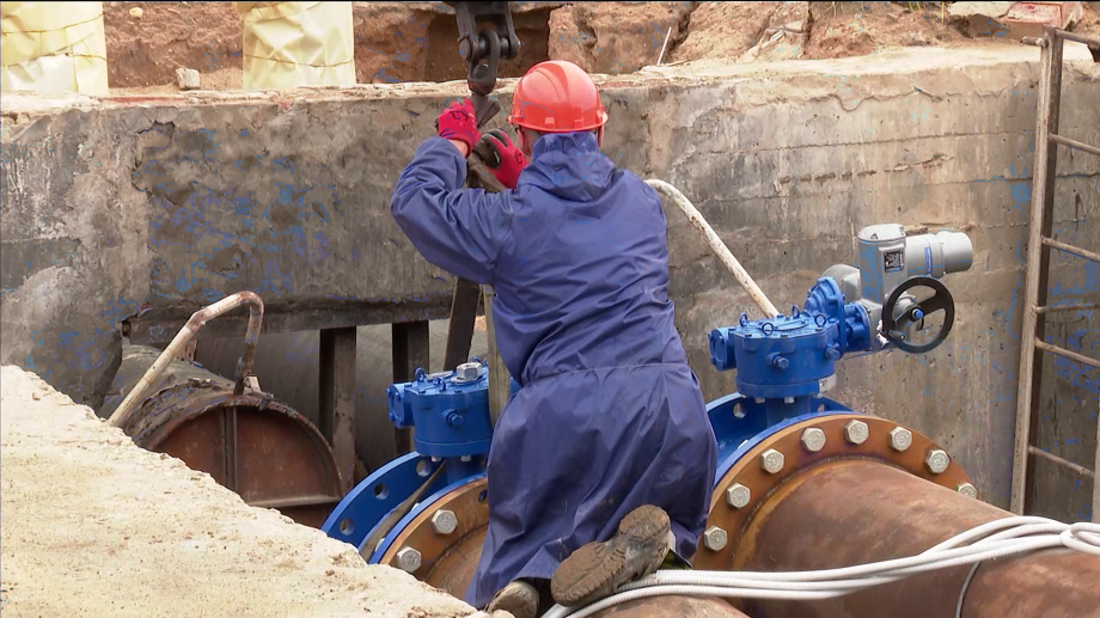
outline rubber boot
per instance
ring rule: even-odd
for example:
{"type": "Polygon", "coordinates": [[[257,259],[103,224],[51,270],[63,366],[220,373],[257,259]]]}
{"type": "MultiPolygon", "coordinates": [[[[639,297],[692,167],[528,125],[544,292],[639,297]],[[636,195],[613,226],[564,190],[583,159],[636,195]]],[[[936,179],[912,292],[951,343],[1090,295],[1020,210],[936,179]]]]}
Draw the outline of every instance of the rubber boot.
{"type": "Polygon", "coordinates": [[[635,509],[623,518],[614,537],[606,542],[593,542],[581,547],[560,564],[551,581],[551,592],[555,602],[566,607],[583,606],[609,595],[622,585],[653,573],[661,566],[674,544],[668,514],[658,507],[647,505],[635,509]]]}
{"type": "Polygon", "coordinates": [[[537,618],[538,614],[540,596],[535,586],[525,581],[515,581],[508,584],[493,597],[486,609],[487,612],[504,611],[511,613],[515,618],[537,618]]]}

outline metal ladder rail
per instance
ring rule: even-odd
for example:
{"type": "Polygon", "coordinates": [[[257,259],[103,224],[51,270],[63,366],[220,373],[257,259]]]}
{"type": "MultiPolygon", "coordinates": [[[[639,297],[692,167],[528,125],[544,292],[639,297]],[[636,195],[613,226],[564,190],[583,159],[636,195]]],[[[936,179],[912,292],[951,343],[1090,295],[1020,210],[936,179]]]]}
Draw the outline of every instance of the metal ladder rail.
{"type": "MultiPolygon", "coordinates": [[[[1035,385],[1041,372],[1042,352],[1048,352],[1100,369],[1100,361],[1045,342],[1045,314],[1057,312],[1100,309],[1100,303],[1059,306],[1047,306],[1050,248],[1100,263],[1100,254],[1064,243],[1050,238],[1053,216],[1055,170],[1058,144],[1100,157],[1100,148],[1058,135],[1064,39],[1088,44],[1095,60],[1100,61],[1100,39],[1048,28],[1044,37],[1024,41],[1041,46],[1040,78],[1036,138],[1035,167],[1030,214],[1024,315],[1022,326],[1011,503],[1011,511],[1017,514],[1024,512],[1028,486],[1029,455],[1041,457],[1094,480],[1092,519],[1100,522],[1100,482],[1096,481],[1097,472],[1048,453],[1032,445],[1030,439],[1039,392],[1035,385]]],[[[1098,444],[1095,467],[1100,471],[1100,422],[1098,422],[1098,444]]]]}

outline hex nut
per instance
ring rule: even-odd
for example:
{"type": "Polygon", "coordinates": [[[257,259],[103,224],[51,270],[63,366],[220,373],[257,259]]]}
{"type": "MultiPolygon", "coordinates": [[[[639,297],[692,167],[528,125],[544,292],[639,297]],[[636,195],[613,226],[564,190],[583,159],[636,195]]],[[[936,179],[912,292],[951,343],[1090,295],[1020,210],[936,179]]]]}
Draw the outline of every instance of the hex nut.
{"type": "Polygon", "coordinates": [[[889,439],[890,445],[895,451],[904,452],[912,445],[913,437],[911,431],[898,425],[889,432],[889,439]]]}
{"type": "Polygon", "coordinates": [[[422,557],[419,551],[411,547],[405,547],[398,551],[396,555],[396,563],[399,568],[409,573],[413,573],[420,569],[422,562],[422,557]]]}
{"type": "Polygon", "coordinates": [[[712,526],[705,531],[703,537],[704,546],[711,551],[720,551],[725,548],[728,542],[728,536],[726,531],[722,528],[716,526],[712,526]]]}
{"type": "Polygon", "coordinates": [[[433,529],[437,534],[444,535],[452,534],[457,528],[458,522],[456,515],[451,510],[439,510],[432,515],[431,522],[433,529]]]}
{"type": "Polygon", "coordinates": [[[940,449],[931,449],[928,453],[925,459],[925,464],[929,471],[934,474],[940,474],[946,471],[950,464],[950,456],[944,451],[940,449]]]}
{"type": "Polygon", "coordinates": [[[457,366],[455,376],[457,380],[467,382],[476,381],[480,375],[480,364],[475,362],[464,363],[457,366]]]}
{"type": "Polygon", "coordinates": [[[845,437],[848,442],[855,445],[863,444],[869,438],[869,427],[865,422],[858,420],[851,420],[844,428],[845,437]]]}
{"type": "Polygon", "coordinates": [[[739,509],[746,507],[751,500],[751,490],[747,487],[739,483],[735,483],[726,490],[726,500],[729,506],[739,509]]]}
{"type": "Polygon", "coordinates": [[[775,474],[779,472],[783,469],[785,461],[784,455],[780,452],[774,449],[769,449],[760,456],[760,461],[762,469],[771,474],[775,474]]]}
{"type": "Polygon", "coordinates": [[[965,496],[976,499],[978,496],[978,492],[975,486],[970,483],[965,482],[957,486],[957,492],[965,496]]]}
{"type": "Polygon", "coordinates": [[[810,452],[818,452],[822,450],[826,444],[827,440],[825,433],[820,428],[812,427],[804,430],[801,435],[800,440],[804,448],[810,452]]]}

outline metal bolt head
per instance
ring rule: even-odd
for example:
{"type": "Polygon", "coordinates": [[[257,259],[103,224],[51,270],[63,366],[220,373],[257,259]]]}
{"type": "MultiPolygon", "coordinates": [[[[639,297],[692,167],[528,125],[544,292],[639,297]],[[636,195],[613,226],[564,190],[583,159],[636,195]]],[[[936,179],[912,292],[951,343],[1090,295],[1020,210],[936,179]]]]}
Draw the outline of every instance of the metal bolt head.
{"type": "Polygon", "coordinates": [[[728,536],[726,531],[721,527],[713,526],[705,530],[703,537],[703,543],[706,548],[712,551],[720,551],[725,548],[728,542],[728,536]]]}
{"type": "Polygon", "coordinates": [[[751,490],[747,487],[739,483],[735,483],[726,490],[726,500],[729,505],[734,508],[741,509],[748,505],[751,500],[751,490]]]}
{"type": "Polygon", "coordinates": [[[957,492],[965,496],[976,499],[978,496],[978,492],[975,486],[967,482],[965,482],[957,486],[957,492]]]}
{"type": "Polygon", "coordinates": [[[422,557],[419,551],[410,547],[405,547],[398,551],[396,555],[396,563],[399,568],[409,573],[413,573],[420,569],[422,562],[422,557]]]}
{"type": "Polygon", "coordinates": [[[845,437],[848,442],[855,445],[863,444],[869,438],[869,427],[865,422],[858,420],[853,420],[846,424],[844,431],[845,437]]]}
{"type": "Polygon", "coordinates": [[[430,520],[434,531],[438,534],[445,535],[451,534],[457,529],[458,521],[456,516],[453,511],[447,510],[439,510],[433,514],[430,520]]]}
{"type": "Polygon", "coordinates": [[[827,440],[825,433],[820,428],[812,427],[804,430],[801,435],[800,440],[804,448],[810,452],[818,452],[823,449],[826,444],[827,440]]]}
{"type": "Polygon", "coordinates": [[[935,474],[940,474],[946,471],[950,464],[950,456],[944,451],[940,449],[931,449],[928,453],[925,459],[925,464],[929,471],[935,474]]]}
{"type": "Polygon", "coordinates": [[[476,362],[472,362],[470,363],[464,363],[457,366],[455,374],[455,380],[463,382],[469,382],[476,381],[480,375],[480,364],[476,362]]]}
{"type": "Polygon", "coordinates": [[[787,404],[793,404],[796,398],[792,397],[784,397],[784,403],[787,404]]]}
{"type": "Polygon", "coordinates": [[[775,474],[781,471],[784,466],[785,458],[782,453],[774,449],[769,449],[760,456],[760,461],[762,469],[771,474],[775,474]]]}
{"type": "Polygon", "coordinates": [[[911,431],[898,425],[889,432],[889,442],[891,447],[895,450],[901,452],[905,451],[912,445],[913,437],[911,431]]]}

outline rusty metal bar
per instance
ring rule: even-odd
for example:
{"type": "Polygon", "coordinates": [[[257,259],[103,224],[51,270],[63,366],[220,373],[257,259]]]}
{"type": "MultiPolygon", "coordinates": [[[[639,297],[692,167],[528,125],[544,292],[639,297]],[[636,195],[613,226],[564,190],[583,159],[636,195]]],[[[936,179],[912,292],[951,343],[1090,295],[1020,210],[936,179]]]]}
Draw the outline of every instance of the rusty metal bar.
{"type": "Polygon", "coordinates": [[[352,486],[356,461],[355,446],[355,407],[354,396],[356,381],[356,328],[325,329],[320,331],[319,360],[319,430],[332,447],[340,475],[342,490],[346,493],[352,486]]]}
{"type": "Polygon", "coordinates": [[[1054,28],[1052,33],[1060,39],[1064,39],[1084,44],[1091,47],[1100,47],[1100,38],[1090,36],[1079,33],[1071,32],[1055,28],[1054,28]]]}
{"type": "Polygon", "coordinates": [[[1061,39],[1053,35],[1041,49],[1041,73],[1039,85],[1035,155],[1035,168],[1030,209],[1024,312],[1021,330],[1021,347],[1020,354],[1012,483],[1010,508],[1013,513],[1022,514],[1025,508],[1029,462],[1028,449],[1035,419],[1033,413],[1039,403],[1039,389],[1034,388],[1042,369],[1042,357],[1029,342],[1043,339],[1045,335],[1045,316],[1034,309],[1047,304],[1049,261],[1050,250],[1042,243],[1042,239],[1051,235],[1053,217],[1054,183],[1056,176],[1057,148],[1051,147],[1050,134],[1057,132],[1059,119],[1063,45],[1061,39]]]}
{"type": "Polygon", "coordinates": [[[1094,155],[1100,156],[1100,148],[1059,135],[1051,133],[1050,138],[1053,142],[1094,155]]]}
{"type": "MultiPolygon", "coordinates": [[[[426,371],[430,371],[430,327],[427,321],[392,324],[392,376],[395,383],[407,382],[413,380],[417,369],[422,368],[426,371]]],[[[395,429],[395,455],[400,456],[413,451],[413,432],[412,428],[402,429],[395,429]]],[[[468,355],[472,340],[473,317],[471,313],[469,322],[470,333],[465,339],[465,350],[468,355]]],[[[453,323],[449,325],[448,337],[452,335],[456,328],[453,323]]],[[[456,289],[456,303],[458,303],[459,296],[456,289]]],[[[456,286],[463,285],[462,280],[456,286]]],[[[450,337],[447,343],[451,345],[450,337]]],[[[476,307],[476,298],[473,303],[476,307]]]]}
{"type": "Polygon", "coordinates": [[[1094,367],[1100,368],[1100,360],[1093,359],[1071,351],[1045,342],[1037,339],[1034,344],[1036,348],[1065,357],[1080,363],[1094,367]]]}
{"type": "MultiPolygon", "coordinates": [[[[847,459],[820,464],[790,479],[761,504],[739,540],[739,553],[731,568],[758,571],[796,571],[838,568],[916,555],[945,540],[978,525],[1011,516],[1008,512],[883,463],[870,460],[847,459]]],[[[916,618],[959,616],[963,618],[1003,618],[1007,616],[1037,616],[1067,618],[1100,618],[1100,559],[1082,552],[1046,551],[982,563],[963,592],[971,567],[966,565],[925,573],[837,598],[808,602],[758,600],[741,607],[748,615],[772,618],[916,618]],[[961,598],[961,612],[955,614],[961,598]]]]}
{"type": "Polygon", "coordinates": [[[1095,473],[1091,470],[1072,462],[1047,452],[1034,446],[1029,446],[1029,453],[1045,459],[1056,464],[1070,469],[1085,477],[1095,479],[1095,473]]]}
{"type": "Polygon", "coordinates": [[[1085,303],[1083,304],[1077,304],[1053,306],[1049,306],[1035,307],[1034,309],[1037,313],[1041,314],[1065,312],[1076,311],[1081,311],[1100,310],[1100,303],[1085,303]]]}
{"type": "Polygon", "coordinates": [[[1044,245],[1096,262],[1100,262],[1100,254],[1049,238],[1044,237],[1042,241],[1044,245]]]}
{"type": "Polygon", "coordinates": [[[248,305],[250,310],[244,353],[238,366],[238,374],[235,381],[234,394],[239,395],[243,393],[244,379],[252,373],[254,353],[262,326],[263,314],[263,303],[259,296],[249,291],[242,291],[222,299],[194,313],[172,341],[106,422],[112,426],[119,427],[127,423],[137,405],[144,397],[149,387],[172,361],[177,356],[181,353],[188,343],[207,321],[224,314],[242,305],[248,305]]]}
{"type": "Polygon", "coordinates": [[[269,508],[276,509],[335,504],[339,502],[341,498],[332,496],[320,495],[314,495],[310,496],[296,496],[284,498],[277,498],[262,500],[254,500],[248,503],[251,506],[262,508],[269,508]]]}

